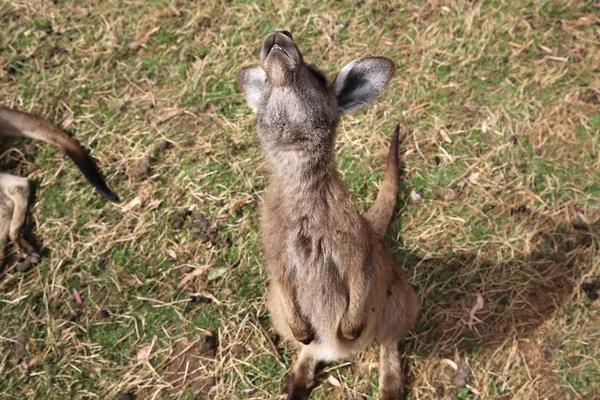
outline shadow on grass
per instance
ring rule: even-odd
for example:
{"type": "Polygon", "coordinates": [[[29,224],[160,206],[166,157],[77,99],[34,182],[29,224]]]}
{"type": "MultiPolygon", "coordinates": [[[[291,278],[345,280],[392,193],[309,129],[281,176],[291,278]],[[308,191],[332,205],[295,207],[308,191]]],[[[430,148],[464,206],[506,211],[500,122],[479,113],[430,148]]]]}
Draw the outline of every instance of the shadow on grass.
{"type": "MultiPolygon", "coordinates": [[[[589,272],[599,254],[598,223],[590,227],[589,231],[576,230],[570,224],[560,223],[549,217],[525,210],[525,213],[514,213],[513,218],[531,228],[531,234],[527,236],[532,249],[529,253],[521,252],[508,259],[484,248],[474,252],[457,252],[438,257],[425,258],[408,249],[401,243],[388,241],[388,248],[392,250],[396,259],[410,276],[415,276],[417,280],[413,284],[420,301],[420,311],[413,337],[406,340],[401,347],[422,357],[431,356],[454,359],[457,353],[461,355],[491,354],[508,340],[515,338],[528,338],[535,334],[535,330],[558,313],[573,295],[573,287],[578,284],[578,278],[589,272]],[[482,296],[485,305],[470,320],[470,313],[477,301],[478,294],[482,296]]],[[[403,366],[406,378],[405,397],[412,393],[414,378],[410,371],[411,364],[404,359],[403,366]]],[[[399,206],[398,216],[406,208],[410,190],[404,185],[400,188],[405,202],[399,206]]],[[[397,223],[389,236],[393,237],[404,228],[397,223]]]]}
{"type": "MultiPolygon", "coordinates": [[[[511,209],[512,218],[533,227],[528,239],[533,249],[527,254],[518,254],[508,260],[483,249],[476,253],[456,253],[434,258],[423,258],[409,250],[393,251],[403,244],[388,241],[388,248],[394,252],[396,259],[408,273],[415,272],[418,281],[414,283],[421,306],[415,333],[416,337],[414,347],[425,354],[452,355],[454,351],[475,353],[488,348],[493,348],[512,337],[526,337],[558,311],[572,294],[573,280],[588,271],[593,259],[598,256],[597,230],[598,224],[590,227],[591,231],[576,230],[570,224],[560,223],[549,217],[523,208],[515,211],[511,209]],[[469,314],[476,302],[478,293],[483,297],[484,305],[477,313],[469,327],[469,314]]],[[[400,179],[400,196],[402,200],[395,215],[398,219],[407,207],[410,189],[405,185],[405,166],[402,160],[400,179]]],[[[397,223],[388,237],[393,237],[404,228],[397,223]]]]}
{"type": "Polygon", "coordinates": [[[483,249],[476,253],[457,253],[435,258],[423,258],[409,251],[396,252],[395,257],[407,272],[415,271],[419,281],[414,282],[421,306],[415,334],[415,346],[419,352],[449,356],[457,350],[461,352],[476,353],[498,345],[513,337],[527,337],[539,326],[554,315],[571,296],[575,279],[586,273],[598,252],[598,244],[593,233],[598,227],[592,226],[592,232],[576,230],[569,225],[559,223],[547,217],[527,212],[526,214],[517,214],[512,218],[526,218],[525,223],[531,222],[535,231],[529,239],[533,249],[529,254],[521,254],[509,259],[504,259],[483,249]],[[484,303],[469,327],[469,313],[476,303],[477,295],[481,295],[484,303]]]}
{"type": "Polygon", "coordinates": [[[566,228],[537,233],[538,249],[527,256],[517,257],[504,261],[493,260],[493,254],[475,254],[461,253],[442,258],[424,259],[412,258],[410,265],[421,270],[419,275],[425,278],[423,282],[417,282],[417,289],[421,298],[421,312],[416,331],[418,348],[427,353],[451,354],[456,349],[460,351],[477,352],[488,346],[498,345],[512,337],[526,337],[547,320],[564,304],[572,292],[572,278],[578,276],[591,262],[594,246],[591,236],[578,234],[566,228]],[[470,311],[475,304],[478,293],[484,298],[484,306],[476,314],[471,327],[468,323],[470,311]]]}

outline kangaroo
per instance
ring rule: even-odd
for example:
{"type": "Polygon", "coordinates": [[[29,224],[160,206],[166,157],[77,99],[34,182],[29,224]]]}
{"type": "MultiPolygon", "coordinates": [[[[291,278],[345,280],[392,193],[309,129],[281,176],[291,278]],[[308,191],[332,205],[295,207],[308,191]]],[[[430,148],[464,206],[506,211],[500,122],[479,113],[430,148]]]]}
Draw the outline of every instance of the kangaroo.
{"type": "Polygon", "coordinates": [[[269,277],[266,301],[275,328],[283,337],[297,341],[301,350],[291,370],[287,399],[303,399],[308,397],[317,362],[343,358],[376,342],[380,344],[380,393],[385,400],[403,398],[403,375],[397,346],[400,339],[414,327],[418,309],[417,298],[403,270],[394,261],[384,244],[383,237],[393,215],[397,194],[399,177],[398,126],[393,135],[383,182],[375,202],[365,218],[360,216],[346,187],[338,176],[334,155],[335,132],[341,114],[353,112],[372,102],[384,89],[395,71],[394,62],[382,57],[368,57],[353,61],[343,67],[330,85],[322,72],[304,60],[288,31],[278,30],[265,37],[260,50],[261,67],[245,67],[238,73],[238,81],[250,107],[256,114],[256,130],[270,168],[271,178],[262,203],[261,236],[269,277]]]}
{"type": "MultiPolygon", "coordinates": [[[[0,106],[0,137],[24,137],[42,141],[52,144],[62,149],[75,163],[84,175],[100,194],[109,200],[115,202],[119,201],[118,197],[108,188],[94,162],[76,140],[71,137],[63,130],[43,118],[0,106]]],[[[31,256],[39,257],[34,247],[21,235],[20,231],[24,223],[28,207],[30,192],[30,185],[27,179],[0,172],[0,266],[5,256],[4,250],[8,239],[20,246],[25,253],[31,256]]]]}

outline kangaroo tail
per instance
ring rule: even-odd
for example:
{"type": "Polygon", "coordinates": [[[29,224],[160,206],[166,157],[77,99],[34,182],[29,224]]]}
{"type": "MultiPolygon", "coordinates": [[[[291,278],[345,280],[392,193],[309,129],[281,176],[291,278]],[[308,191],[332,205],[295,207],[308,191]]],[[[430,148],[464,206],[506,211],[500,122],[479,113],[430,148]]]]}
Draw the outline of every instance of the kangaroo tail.
{"type": "Polygon", "coordinates": [[[397,125],[394,131],[387,159],[385,175],[375,202],[367,213],[366,218],[374,230],[380,237],[384,236],[393,215],[396,203],[399,185],[399,156],[398,152],[399,148],[399,125],[397,125]]]}
{"type": "Polygon", "coordinates": [[[5,107],[0,106],[0,136],[25,137],[46,142],[54,145],[64,150],[67,155],[72,159],[87,179],[96,189],[100,194],[109,200],[115,202],[119,201],[118,197],[110,190],[104,181],[97,166],[75,139],[70,136],[63,130],[43,118],[13,110],[5,107]]]}

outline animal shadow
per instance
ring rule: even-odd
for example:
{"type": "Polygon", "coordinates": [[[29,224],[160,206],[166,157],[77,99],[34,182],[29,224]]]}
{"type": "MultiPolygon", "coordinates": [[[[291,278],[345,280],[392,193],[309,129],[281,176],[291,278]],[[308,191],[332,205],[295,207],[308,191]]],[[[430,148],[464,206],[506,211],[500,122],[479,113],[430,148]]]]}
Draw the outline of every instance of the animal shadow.
{"type": "Polygon", "coordinates": [[[574,280],[589,270],[599,247],[592,232],[577,231],[569,225],[558,223],[542,216],[529,214],[518,218],[533,218],[536,222],[536,233],[529,239],[535,251],[505,259],[484,250],[477,253],[462,252],[434,258],[423,258],[408,251],[396,252],[396,257],[409,273],[414,273],[418,280],[414,283],[421,302],[421,310],[415,333],[418,347],[429,353],[451,353],[456,349],[460,351],[474,351],[502,343],[509,337],[526,337],[558,311],[572,294],[574,280]],[[478,294],[483,298],[483,306],[470,321],[470,313],[477,301],[478,294]]]}
{"type": "MultiPolygon", "coordinates": [[[[387,244],[398,262],[414,280],[415,288],[420,299],[420,313],[415,331],[416,339],[413,345],[427,353],[450,354],[456,349],[460,351],[473,351],[500,344],[510,337],[526,337],[558,311],[572,294],[574,280],[589,271],[600,247],[597,238],[600,231],[600,221],[583,229],[575,224],[558,221],[543,214],[532,211],[523,206],[516,210],[510,210],[511,217],[532,228],[528,240],[533,251],[516,255],[506,259],[484,248],[476,253],[462,252],[448,254],[440,257],[424,258],[399,243],[388,239],[403,233],[401,216],[409,205],[410,191],[406,184],[405,176],[406,168],[404,157],[400,157],[400,198],[395,218],[400,220],[389,232],[387,244]],[[477,294],[483,298],[483,306],[469,322],[469,315],[477,300],[477,294]]],[[[400,152],[404,152],[404,136],[401,140],[400,152]]]]}

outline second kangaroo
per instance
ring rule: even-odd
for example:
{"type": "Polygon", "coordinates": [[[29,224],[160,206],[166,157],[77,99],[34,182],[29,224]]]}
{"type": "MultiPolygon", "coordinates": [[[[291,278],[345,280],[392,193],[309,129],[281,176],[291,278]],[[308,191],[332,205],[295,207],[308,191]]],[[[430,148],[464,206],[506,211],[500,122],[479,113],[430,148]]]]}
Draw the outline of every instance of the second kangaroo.
{"type": "Polygon", "coordinates": [[[383,57],[371,57],[355,60],[343,67],[330,85],[324,74],[303,59],[289,32],[279,29],[265,38],[260,51],[262,67],[248,67],[239,71],[238,80],[250,106],[257,116],[256,129],[270,167],[271,180],[264,196],[261,232],[270,281],[267,292],[267,304],[275,327],[285,337],[301,342],[301,351],[291,371],[288,399],[304,399],[308,396],[317,362],[342,358],[375,342],[380,343],[380,394],[385,399],[402,399],[404,390],[403,375],[397,344],[414,326],[418,310],[417,298],[403,270],[397,265],[384,245],[383,237],[393,214],[398,188],[398,127],[393,135],[384,180],[374,205],[365,218],[360,216],[345,185],[339,178],[334,157],[335,131],[341,114],[353,112],[372,102],[385,88],[395,69],[393,62],[383,57]]]}

